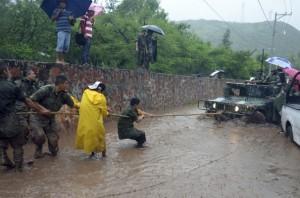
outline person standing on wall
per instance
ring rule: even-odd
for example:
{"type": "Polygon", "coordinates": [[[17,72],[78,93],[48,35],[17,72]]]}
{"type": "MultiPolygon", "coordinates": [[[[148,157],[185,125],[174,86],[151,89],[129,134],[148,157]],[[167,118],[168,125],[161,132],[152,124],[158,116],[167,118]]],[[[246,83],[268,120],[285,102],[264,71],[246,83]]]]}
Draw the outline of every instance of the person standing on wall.
{"type": "Polygon", "coordinates": [[[67,1],[68,0],[59,0],[59,4],[58,6],[53,12],[51,19],[56,22],[57,41],[57,45],[56,50],[57,54],[56,63],[64,63],[65,61],[64,56],[69,50],[71,35],[71,25],[74,25],[75,21],[75,19],[72,14],[72,12],[66,9],[67,1]]]}
{"type": "Polygon", "coordinates": [[[91,44],[93,30],[94,20],[94,14],[95,14],[94,10],[90,7],[86,14],[81,18],[80,23],[81,32],[84,36],[85,40],[85,44],[83,45],[82,54],[82,64],[87,64],[89,61],[89,55],[91,44]]]}
{"type": "Polygon", "coordinates": [[[156,62],[156,54],[157,42],[154,38],[153,35],[153,31],[143,29],[139,34],[137,39],[136,42],[137,62],[138,66],[144,68],[148,70],[150,69],[150,63],[154,63],[154,59],[156,62]]]}
{"type": "Polygon", "coordinates": [[[137,39],[136,40],[136,49],[137,59],[137,63],[138,67],[144,67],[145,63],[146,51],[146,30],[143,29],[138,35],[137,39]]]}

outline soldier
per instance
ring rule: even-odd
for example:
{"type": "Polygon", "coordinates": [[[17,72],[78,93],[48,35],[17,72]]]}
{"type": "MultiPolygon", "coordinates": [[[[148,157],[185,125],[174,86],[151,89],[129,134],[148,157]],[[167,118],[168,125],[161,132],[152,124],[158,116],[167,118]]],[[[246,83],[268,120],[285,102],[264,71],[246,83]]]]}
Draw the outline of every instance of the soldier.
{"type": "Polygon", "coordinates": [[[21,80],[21,84],[20,87],[24,92],[27,97],[29,97],[35,92],[39,89],[38,83],[36,77],[37,77],[36,72],[32,69],[31,68],[27,70],[25,74],[26,76],[25,78],[21,80]]]}
{"type": "Polygon", "coordinates": [[[0,118],[0,161],[1,165],[10,168],[16,167],[16,171],[22,171],[23,165],[23,147],[25,140],[23,130],[15,111],[15,105],[16,101],[20,101],[25,103],[28,106],[35,109],[40,113],[46,115],[50,112],[35,103],[33,103],[30,99],[26,98],[20,88],[19,88],[14,84],[11,81],[7,80],[9,73],[13,78],[14,72],[11,68],[12,73],[4,64],[0,63],[0,118]],[[13,149],[14,164],[9,158],[6,151],[10,144],[13,149]]]}
{"type": "MultiPolygon", "coordinates": [[[[34,92],[38,90],[38,84],[36,81],[36,76],[35,72],[31,69],[28,69],[26,72],[26,77],[23,79],[11,78],[13,79],[11,80],[16,79],[12,82],[22,90],[25,96],[26,97],[30,97],[34,92]]],[[[28,138],[28,136],[30,132],[30,124],[29,119],[30,115],[28,114],[24,115],[18,115],[20,122],[20,123],[23,127],[25,131],[24,130],[26,141],[28,138]]],[[[23,102],[17,101],[16,104],[16,111],[19,112],[28,112],[29,109],[28,108],[23,102]]]]}
{"type": "Polygon", "coordinates": [[[125,139],[129,139],[136,140],[137,142],[137,148],[142,148],[144,143],[146,142],[146,139],[145,132],[134,128],[134,122],[139,122],[143,119],[145,115],[152,115],[147,113],[140,110],[139,109],[140,100],[137,98],[132,98],[130,102],[130,105],[126,110],[122,112],[122,115],[127,117],[121,117],[118,122],[118,135],[120,140],[125,139]]]}
{"type": "Polygon", "coordinates": [[[137,59],[137,63],[139,67],[143,67],[147,69],[148,71],[149,67],[149,64],[154,62],[154,57],[156,60],[156,50],[157,42],[154,38],[153,35],[153,31],[149,30],[142,30],[142,31],[139,35],[136,42],[137,59]],[[155,58],[154,56],[155,54],[155,58]]]}
{"type": "MultiPolygon", "coordinates": [[[[36,144],[36,148],[34,156],[36,159],[44,156],[43,151],[42,153],[43,145],[45,142],[45,134],[48,140],[48,147],[50,152],[52,156],[56,156],[59,149],[58,146],[58,141],[59,137],[57,132],[58,128],[55,118],[55,114],[51,114],[53,115],[47,117],[38,115],[32,115],[30,119],[32,126],[32,141],[36,144]]],[[[59,111],[62,106],[66,104],[70,107],[74,107],[74,103],[70,96],[67,92],[68,86],[68,82],[67,78],[63,75],[56,76],[55,85],[46,85],[42,87],[36,92],[31,96],[31,99],[46,108],[53,112],[59,111]]]]}
{"type": "Polygon", "coordinates": [[[144,65],[145,58],[146,54],[146,30],[142,30],[139,34],[137,39],[136,42],[137,61],[137,65],[140,67],[143,67],[144,65]]]}

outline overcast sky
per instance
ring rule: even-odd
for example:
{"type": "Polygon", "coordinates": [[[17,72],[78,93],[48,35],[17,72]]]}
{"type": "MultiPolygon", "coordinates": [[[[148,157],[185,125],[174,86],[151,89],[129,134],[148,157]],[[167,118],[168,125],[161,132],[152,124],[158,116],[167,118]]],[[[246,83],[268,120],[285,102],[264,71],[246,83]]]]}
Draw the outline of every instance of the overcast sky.
{"type": "Polygon", "coordinates": [[[300,0],[260,0],[263,9],[266,15],[265,17],[261,8],[258,0],[160,0],[160,4],[163,9],[168,13],[168,18],[171,20],[201,19],[212,19],[221,20],[222,17],[225,21],[242,22],[257,22],[266,21],[266,17],[271,21],[274,21],[275,12],[280,13],[289,13],[292,11],[292,16],[285,16],[280,20],[288,23],[300,30],[300,0]],[[205,1],[214,9],[220,16],[213,12],[211,8],[209,8],[205,1]]]}

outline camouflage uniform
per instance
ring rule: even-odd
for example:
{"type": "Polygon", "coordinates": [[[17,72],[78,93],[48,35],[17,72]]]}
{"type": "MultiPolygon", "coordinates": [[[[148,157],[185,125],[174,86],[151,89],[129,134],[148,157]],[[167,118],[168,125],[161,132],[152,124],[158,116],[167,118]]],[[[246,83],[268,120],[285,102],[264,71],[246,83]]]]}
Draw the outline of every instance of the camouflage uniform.
{"type": "Polygon", "coordinates": [[[152,63],[153,63],[154,59],[153,55],[154,51],[153,44],[153,37],[151,32],[148,32],[146,35],[142,34],[139,35],[137,39],[138,52],[137,59],[137,63],[139,66],[143,66],[147,69],[149,69],[149,64],[152,63]]]}
{"type": "Polygon", "coordinates": [[[138,146],[142,146],[145,141],[146,143],[146,139],[145,132],[142,131],[135,128],[134,127],[134,122],[138,120],[138,111],[130,106],[126,110],[122,112],[122,115],[129,117],[130,118],[122,117],[120,118],[118,122],[118,133],[119,139],[129,139],[136,140],[138,144],[138,146]]]}
{"type": "Polygon", "coordinates": [[[24,134],[24,130],[20,124],[19,120],[15,112],[16,111],[15,106],[16,101],[25,102],[25,97],[23,93],[20,88],[19,88],[14,84],[4,79],[0,79],[0,94],[1,92],[0,99],[0,161],[1,165],[10,167],[14,167],[14,164],[10,160],[7,155],[7,149],[10,144],[13,149],[13,155],[16,168],[20,170],[22,169],[23,161],[23,146],[25,142],[24,134]]]}
{"type": "MultiPolygon", "coordinates": [[[[19,79],[12,82],[23,91],[25,95],[25,97],[30,97],[34,92],[38,90],[38,84],[36,81],[25,79],[19,79]]],[[[29,121],[30,115],[18,115],[18,118],[20,123],[24,129],[24,134],[27,141],[28,137],[28,136],[30,132],[30,123],[29,121]]],[[[16,112],[25,112],[29,111],[29,109],[23,102],[19,101],[17,101],[16,104],[16,112]]]]}
{"type": "Polygon", "coordinates": [[[138,37],[137,40],[137,49],[138,47],[137,56],[137,63],[139,66],[143,66],[144,64],[145,59],[146,55],[146,37],[145,35],[141,33],[138,37]]]}
{"type": "MultiPolygon", "coordinates": [[[[32,139],[36,146],[35,158],[43,157],[42,151],[43,145],[45,142],[45,134],[48,140],[48,146],[49,150],[53,156],[56,156],[58,149],[58,142],[59,136],[57,132],[59,130],[54,115],[50,117],[47,117],[39,115],[32,115],[30,120],[32,127],[32,139]]],[[[47,85],[42,87],[36,92],[31,96],[31,99],[36,102],[43,106],[49,110],[54,112],[59,111],[61,107],[65,104],[71,107],[75,106],[74,105],[73,101],[69,95],[65,92],[61,91],[62,92],[55,92],[55,85],[47,85]]]]}

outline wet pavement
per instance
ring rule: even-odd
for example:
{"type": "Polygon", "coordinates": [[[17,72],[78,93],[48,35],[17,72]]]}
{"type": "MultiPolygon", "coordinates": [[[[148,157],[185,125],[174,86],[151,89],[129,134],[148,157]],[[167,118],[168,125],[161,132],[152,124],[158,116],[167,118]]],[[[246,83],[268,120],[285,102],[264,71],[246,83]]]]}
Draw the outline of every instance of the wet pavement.
{"type": "MultiPolygon", "coordinates": [[[[269,124],[260,125],[246,124],[236,120],[218,124],[212,119],[204,119],[196,116],[192,117],[164,117],[145,120],[136,127],[145,131],[147,135],[147,148],[139,149],[134,148],[135,142],[128,140],[118,141],[115,122],[108,122],[107,127],[107,159],[89,160],[86,154],[73,149],[74,139],[74,131],[70,130],[61,133],[60,146],[60,153],[58,157],[54,158],[47,156],[34,162],[33,166],[26,168],[23,173],[0,170],[0,197],[86,197],[90,198],[121,197],[139,198],[144,197],[166,198],[215,197],[265,197],[269,198],[284,197],[300,197],[300,149],[285,138],[280,132],[280,128],[269,124]]],[[[167,113],[195,113],[200,112],[196,107],[188,107],[167,113]]],[[[26,157],[28,160],[33,152],[31,145],[26,145],[26,157]]]]}

